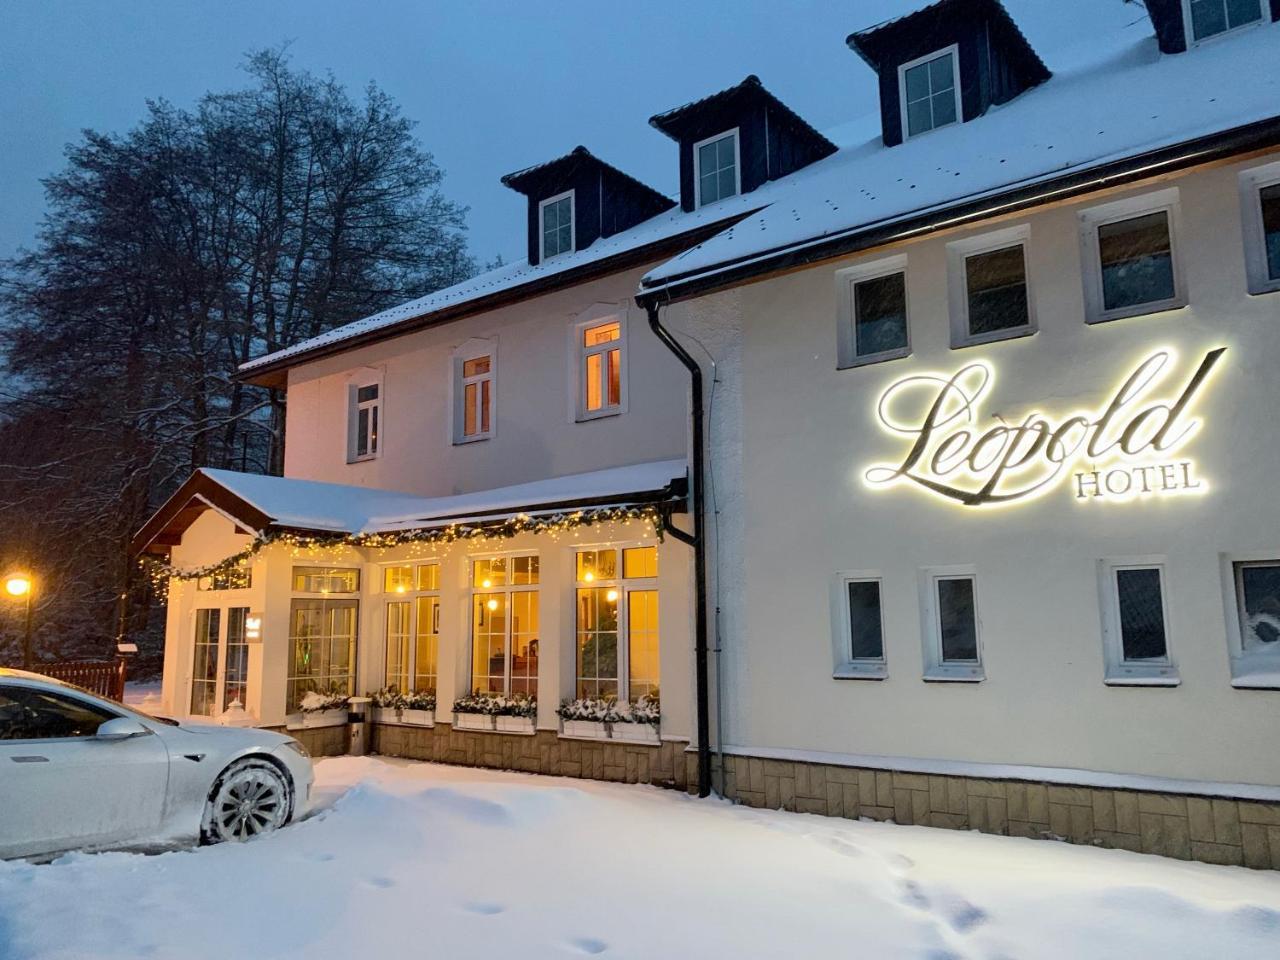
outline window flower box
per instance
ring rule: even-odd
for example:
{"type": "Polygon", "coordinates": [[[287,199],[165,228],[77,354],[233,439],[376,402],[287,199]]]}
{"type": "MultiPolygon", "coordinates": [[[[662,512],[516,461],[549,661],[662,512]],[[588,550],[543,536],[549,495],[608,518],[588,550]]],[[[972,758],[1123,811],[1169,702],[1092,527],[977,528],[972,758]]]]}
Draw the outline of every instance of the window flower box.
{"type": "Polygon", "coordinates": [[[453,729],[466,730],[489,731],[494,730],[494,716],[485,714],[454,712],[453,729]]]}
{"type": "Polygon", "coordinates": [[[500,715],[494,718],[496,722],[496,729],[501,732],[531,735],[535,732],[534,718],[530,717],[500,715]]]}
{"type": "Polygon", "coordinates": [[[395,708],[389,707],[374,707],[371,709],[372,719],[374,723],[390,724],[399,722],[399,715],[400,711],[395,708]]]}
{"type": "Polygon", "coordinates": [[[408,725],[427,727],[434,727],[434,710],[412,709],[407,708],[400,711],[400,715],[399,722],[408,725]]]}
{"type": "Polygon", "coordinates": [[[333,708],[315,711],[304,711],[302,715],[302,725],[303,729],[320,728],[344,725],[348,722],[348,709],[344,706],[339,708],[333,708]]]}
{"type": "Polygon", "coordinates": [[[593,739],[606,739],[610,736],[608,726],[604,721],[574,720],[565,719],[563,723],[563,735],[567,737],[577,737],[593,739]]]}
{"type": "Polygon", "coordinates": [[[658,727],[653,724],[645,722],[621,722],[612,724],[612,739],[633,742],[657,744],[660,742],[658,727]]]}

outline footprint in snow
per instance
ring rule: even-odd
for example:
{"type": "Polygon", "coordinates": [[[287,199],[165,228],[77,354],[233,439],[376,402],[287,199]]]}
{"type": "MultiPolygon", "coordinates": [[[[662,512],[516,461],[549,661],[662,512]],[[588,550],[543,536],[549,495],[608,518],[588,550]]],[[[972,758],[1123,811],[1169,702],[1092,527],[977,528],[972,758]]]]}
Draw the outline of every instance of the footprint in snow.
{"type": "Polygon", "coordinates": [[[313,862],[329,862],[337,858],[333,853],[310,853],[303,856],[303,859],[313,862]]]}
{"type": "Polygon", "coordinates": [[[377,876],[365,878],[364,882],[369,886],[381,889],[385,889],[395,886],[395,881],[389,878],[377,876]]]}
{"type": "Polygon", "coordinates": [[[597,955],[603,953],[608,949],[608,945],[603,941],[593,938],[576,938],[568,942],[569,946],[578,952],[589,955],[597,955]]]}
{"type": "Polygon", "coordinates": [[[989,918],[987,912],[975,905],[963,900],[958,899],[953,903],[947,904],[945,910],[948,922],[954,930],[960,933],[967,933],[985,923],[989,918]]]}
{"type": "Polygon", "coordinates": [[[865,853],[861,847],[842,836],[835,836],[827,839],[827,844],[830,849],[838,853],[851,857],[860,857],[865,853]]]}
{"type": "Polygon", "coordinates": [[[500,904],[483,902],[465,903],[462,908],[466,911],[477,915],[490,916],[499,914],[505,911],[506,907],[500,904]]]}

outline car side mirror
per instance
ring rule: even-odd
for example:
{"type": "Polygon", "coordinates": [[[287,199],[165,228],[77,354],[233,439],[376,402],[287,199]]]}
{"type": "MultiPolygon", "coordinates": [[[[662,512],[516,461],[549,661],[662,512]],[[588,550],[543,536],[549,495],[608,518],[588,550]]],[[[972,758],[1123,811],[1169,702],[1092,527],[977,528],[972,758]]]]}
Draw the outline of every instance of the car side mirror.
{"type": "Polygon", "coordinates": [[[95,739],[102,741],[119,741],[150,734],[152,731],[135,719],[128,717],[118,717],[101,723],[95,734],[95,739]]]}

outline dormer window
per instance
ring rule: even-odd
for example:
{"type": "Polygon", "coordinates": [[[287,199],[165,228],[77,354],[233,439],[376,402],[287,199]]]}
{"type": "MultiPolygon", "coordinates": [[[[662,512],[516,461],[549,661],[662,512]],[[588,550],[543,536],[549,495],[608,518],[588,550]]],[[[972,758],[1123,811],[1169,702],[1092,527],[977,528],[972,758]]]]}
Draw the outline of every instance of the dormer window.
{"type": "Polygon", "coordinates": [[[695,172],[697,195],[697,206],[701,207],[740,193],[738,132],[736,128],[694,144],[695,172]]]}
{"type": "Polygon", "coordinates": [[[574,191],[570,191],[540,202],[541,259],[545,260],[574,250],[574,191]]]}
{"type": "Polygon", "coordinates": [[[899,69],[900,100],[902,105],[903,127],[908,138],[957,122],[960,114],[958,63],[958,48],[954,45],[902,65],[899,69]]]}
{"type": "Polygon", "coordinates": [[[1182,0],[1183,5],[1184,21],[1188,26],[1188,41],[1197,42],[1263,20],[1262,0],[1182,0]]]}

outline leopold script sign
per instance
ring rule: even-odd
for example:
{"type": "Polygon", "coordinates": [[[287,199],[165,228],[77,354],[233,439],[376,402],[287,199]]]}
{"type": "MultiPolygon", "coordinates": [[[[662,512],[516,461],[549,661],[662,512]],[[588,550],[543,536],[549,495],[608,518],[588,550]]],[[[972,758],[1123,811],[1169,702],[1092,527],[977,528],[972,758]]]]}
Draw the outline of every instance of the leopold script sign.
{"type": "Polygon", "coordinates": [[[992,386],[995,373],[983,362],[968,364],[951,375],[921,374],[897,381],[883,393],[877,406],[877,417],[886,431],[903,438],[907,445],[900,462],[870,466],[864,477],[870,487],[910,484],[966,506],[994,505],[1026,499],[1044,492],[1070,477],[1072,492],[1079,499],[1119,499],[1205,489],[1192,461],[1173,457],[1199,426],[1189,410],[1226,348],[1211,350],[1179,379],[1174,351],[1161,349],[1142,360],[1099,407],[1054,418],[1032,411],[1015,424],[1003,422],[982,431],[979,411],[992,386]]]}

